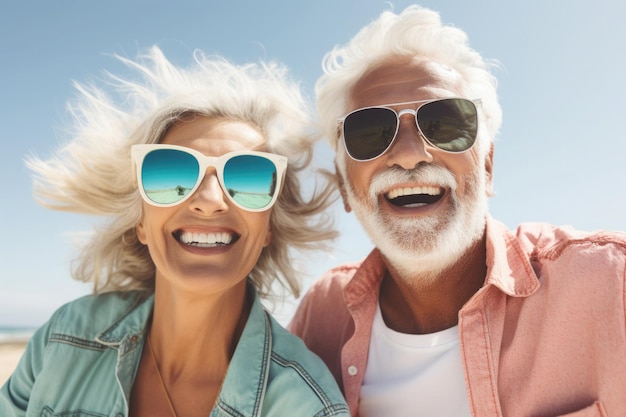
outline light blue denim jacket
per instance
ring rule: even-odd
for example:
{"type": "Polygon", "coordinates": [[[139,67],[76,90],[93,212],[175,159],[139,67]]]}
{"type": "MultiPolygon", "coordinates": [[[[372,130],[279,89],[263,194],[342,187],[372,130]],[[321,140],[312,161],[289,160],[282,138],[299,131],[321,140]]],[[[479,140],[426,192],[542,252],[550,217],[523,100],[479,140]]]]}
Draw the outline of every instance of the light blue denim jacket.
{"type": "MultiPolygon", "coordinates": [[[[148,323],[153,307],[153,295],[136,292],[126,292],[84,297],[68,304],[58,310],[45,325],[35,333],[14,373],[0,391],[0,417],[128,417],[129,398],[143,347],[148,323]]],[[[344,416],[349,417],[348,408],[333,378],[322,361],[308,350],[300,340],[286,331],[264,310],[253,287],[249,285],[248,294],[254,301],[246,324],[230,364],[219,398],[210,416],[277,416],[344,416]]]]}

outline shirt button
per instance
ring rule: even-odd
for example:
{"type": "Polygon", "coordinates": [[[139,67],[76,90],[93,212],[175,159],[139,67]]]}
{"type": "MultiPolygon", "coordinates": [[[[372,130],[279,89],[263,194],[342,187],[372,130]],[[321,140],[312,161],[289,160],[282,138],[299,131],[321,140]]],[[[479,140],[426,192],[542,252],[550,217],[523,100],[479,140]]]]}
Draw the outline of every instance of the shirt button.
{"type": "Polygon", "coordinates": [[[348,367],[348,374],[351,376],[355,376],[358,372],[358,370],[356,366],[352,365],[348,367]]]}

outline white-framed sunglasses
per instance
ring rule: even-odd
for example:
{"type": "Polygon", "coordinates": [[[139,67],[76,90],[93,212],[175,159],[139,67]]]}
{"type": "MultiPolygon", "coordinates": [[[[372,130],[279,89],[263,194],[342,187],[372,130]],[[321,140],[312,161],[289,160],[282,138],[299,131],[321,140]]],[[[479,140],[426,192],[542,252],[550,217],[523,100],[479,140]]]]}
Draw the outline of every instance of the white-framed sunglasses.
{"type": "Polygon", "coordinates": [[[139,190],[143,199],[149,204],[159,207],[170,207],[181,203],[193,195],[203,181],[208,167],[215,167],[219,183],[225,195],[239,208],[253,212],[267,211],[276,202],[282,186],[288,161],[286,157],[266,152],[246,151],[229,152],[218,157],[208,157],[193,149],[181,146],[164,144],[138,144],[131,147],[132,158],[135,166],[139,190]]]}

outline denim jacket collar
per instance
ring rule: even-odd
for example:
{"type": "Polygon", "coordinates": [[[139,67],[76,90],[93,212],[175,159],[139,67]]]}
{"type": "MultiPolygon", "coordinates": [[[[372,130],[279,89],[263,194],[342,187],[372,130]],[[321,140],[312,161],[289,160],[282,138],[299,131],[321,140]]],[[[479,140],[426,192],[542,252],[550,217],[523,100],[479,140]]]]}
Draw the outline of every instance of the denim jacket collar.
{"type": "Polygon", "coordinates": [[[123,314],[120,319],[105,329],[96,336],[96,341],[110,347],[119,349],[125,338],[131,337],[139,338],[146,334],[147,328],[147,324],[152,313],[154,305],[154,294],[144,293],[134,293],[133,298],[129,300],[129,310],[123,314]]]}
{"type": "Polygon", "coordinates": [[[216,404],[211,416],[232,415],[256,417],[261,415],[262,405],[268,382],[272,348],[272,335],[269,318],[260,301],[256,291],[252,285],[248,283],[248,296],[253,302],[247,321],[230,363],[229,368],[216,404]]]}
{"type": "MultiPolygon", "coordinates": [[[[268,380],[272,348],[272,335],[269,319],[260,301],[256,289],[248,283],[247,295],[252,302],[249,316],[232,358],[219,396],[211,416],[233,415],[254,417],[261,415],[262,404],[268,380]]],[[[154,295],[136,293],[133,299],[129,300],[129,309],[120,319],[98,334],[95,341],[118,350],[118,380],[128,402],[134,376],[128,373],[129,368],[136,369],[141,356],[141,350],[136,348],[143,347],[144,338],[147,333],[147,325],[154,306],[154,295]],[[127,367],[133,360],[134,366],[127,367]],[[124,375],[119,374],[125,369],[124,375]]]]}

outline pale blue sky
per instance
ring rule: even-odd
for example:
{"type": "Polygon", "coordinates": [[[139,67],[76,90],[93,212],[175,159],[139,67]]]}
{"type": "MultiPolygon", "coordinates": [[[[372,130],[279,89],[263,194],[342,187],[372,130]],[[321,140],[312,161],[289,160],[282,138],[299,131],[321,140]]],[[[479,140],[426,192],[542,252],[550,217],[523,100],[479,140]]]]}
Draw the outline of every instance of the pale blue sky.
{"type": "MultiPolygon", "coordinates": [[[[4,237],[0,254],[0,325],[40,325],[57,306],[91,290],[88,286],[73,282],[68,271],[73,248],[68,234],[88,229],[95,219],[43,209],[32,200],[30,179],[22,161],[30,152],[45,157],[65,139],[61,128],[68,119],[64,104],[74,93],[70,82],[100,78],[104,69],[116,72],[124,70],[111,54],[135,57],[138,51],[156,44],[177,64],[188,65],[193,48],[223,55],[237,63],[274,59],[286,62],[309,96],[313,96],[313,84],[321,72],[320,62],[322,55],[336,44],[343,43],[391,4],[398,11],[413,2],[372,0],[260,1],[246,0],[217,1],[61,0],[22,1],[4,3],[0,17],[0,117],[4,150],[0,154],[0,171],[2,179],[1,228],[4,237]]],[[[626,87],[624,50],[626,5],[622,0],[532,0],[523,2],[428,0],[419,4],[440,11],[443,20],[467,31],[471,45],[485,57],[499,61],[500,96],[505,120],[495,151],[495,195],[490,204],[492,215],[512,227],[523,221],[545,221],[589,230],[600,229],[626,230],[626,192],[622,183],[626,175],[626,133],[621,124],[626,120],[626,87]]],[[[352,215],[344,215],[339,205],[336,211],[342,235],[333,259],[321,257],[309,261],[307,283],[332,265],[364,256],[371,246],[352,215]]],[[[324,145],[319,149],[318,161],[325,165],[332,156],[324,145]]]]}

